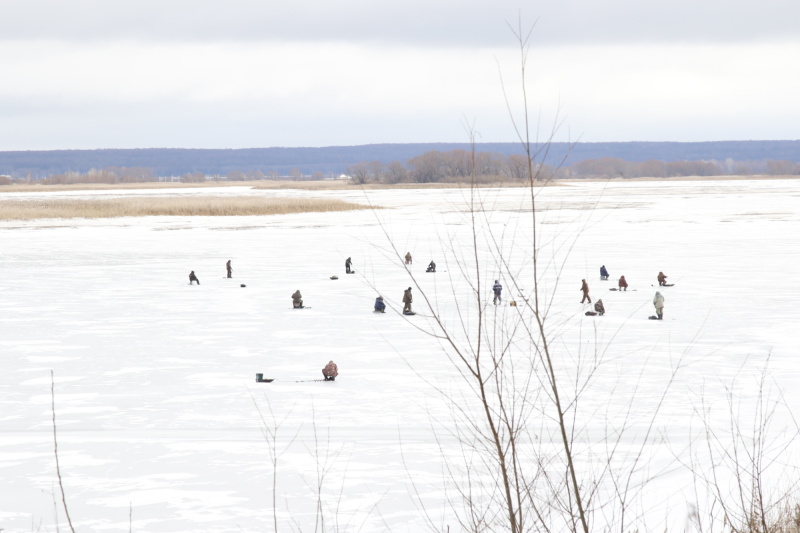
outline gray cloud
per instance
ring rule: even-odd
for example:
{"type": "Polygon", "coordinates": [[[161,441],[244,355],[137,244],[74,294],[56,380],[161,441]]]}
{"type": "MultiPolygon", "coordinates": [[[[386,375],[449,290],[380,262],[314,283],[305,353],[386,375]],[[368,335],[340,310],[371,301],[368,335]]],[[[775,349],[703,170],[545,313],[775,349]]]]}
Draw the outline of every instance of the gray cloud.
{"type": "Polygon", "coordinates": [[[285,2],[257,0],[76,0],[0,0],[0,39],[28,39],[170,41],[318,41],[379,42],[401,45],[432,46],[504,46],[514,41],[506,22],[516,23],[520,16],[528,27],[538,20],[534,44],[552,44],[692,42],[740,42],[797,38],[800,3],[792,0],[673,0],[669,2],[644,2],[640,0],[565,0],[521,7],[516,0],[409,0],[389,3],[372,0],[328,0],[285,2]]]}

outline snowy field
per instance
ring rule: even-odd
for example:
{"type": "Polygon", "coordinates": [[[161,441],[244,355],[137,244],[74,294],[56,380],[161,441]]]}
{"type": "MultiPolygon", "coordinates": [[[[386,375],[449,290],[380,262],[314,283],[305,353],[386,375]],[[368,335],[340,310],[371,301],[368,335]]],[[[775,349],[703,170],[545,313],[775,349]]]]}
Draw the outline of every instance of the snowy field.
{"type": "MultiPolygon", "coordinates": [[[[317,531],[317,492],[321,492],[326,531],[425,531],[427,527],[417,493],[438,528],[459,531],[443,500],[442,453],[436,443],[452,420],[450,409],[436,388],[459,394],[462,379],[437,341],[424,332],[432,327],[421,293],[415,286],[414,318],[397,314],[404,289],[414,284],[389,246],[415,257],[410,271],[447,321],[469,296],[453,254],[470,254],[471,238],[465,190],[277,191],[214,189],[124,191],[124,195],[244,195],[333,197],[381,206],[387,209],[264,217],[170,217],[0,222],[0,522],[6,532],[66,530],[53,453],[50,370],[54,372],[59,458],[70,516],[78,531],[185,532],[273,530],[273,473],[270,443],[264,438],[262,419],[278,429],[276,510],[279,530],[317,531]],[[341,372],[334,383],[319,382],[322,367],[332,358],[341,372]],[[299,288],[309,309],[292,310],[290,295],[299,288]],[[386,314],[371,313],[378,293],[390,304],[386,314]],[[352,257],[356,275],[344,275],[345,258],[352,257]],[[257,371],[276,381],[266,385],[254,382],[257,371]],[[188,271],[195,271],[202,285],[188,286],[188,271]],[[429,260],[437,261],[439,273],[423,273],[429,260]],[[226,260],[233,261],[233,279],[225,279],[226,260]]],[[[680,465],[691,439],[690,422],[700,400],[724,408],[727,385],[746,409],[756,401],[755,381],[769,356],[769,381],[796,413],[800,403],[796,272],[800,258],[800,180],[581,183],[543,189],[538,194],[545,287],[557,358],[598,348],[605,362],[584,395],[586,439],[597,439],[604,423],[595,414],[622,411],[633,402],[644,421],[660,399],[672,368],[681,365],[654,426],[663,442],[651,456],[658,477],[643,491],[654,504],[650,522],[666,521],[671,530],[683,530],[694,496],[691,477],[680,465]],[[605,317],[586,317],[579,289],[583,277],[607,308],[605,317]],[[658,271],[668,275],[664,321],[649,321],[658,271]],[[631,286],[627,293],[608,291],[622,274],[631,286]],[[598,280],[602,263],[610,270],[611,282],[598,280]]],[[[529,278],[530,216],[525,189],[481,190],[487,217],[483,221],[524,281],[529,278]]],[[[525,298],[497,264],[498,253],[481,240],[479,247],[486,298],[492,281],[500,275],[506,300],[525,298]]],[[[117,195],[116,191],[46,193],[53,197],[117,195]]],[[[514,309],[503,304],[489,311],[501,321],[514,309]]],[[[777,430],[786,424],[785,412],[773,423],[777,430]]],[[[14,198],[41,198],[41,194],[18,193],[14,198]]]]}

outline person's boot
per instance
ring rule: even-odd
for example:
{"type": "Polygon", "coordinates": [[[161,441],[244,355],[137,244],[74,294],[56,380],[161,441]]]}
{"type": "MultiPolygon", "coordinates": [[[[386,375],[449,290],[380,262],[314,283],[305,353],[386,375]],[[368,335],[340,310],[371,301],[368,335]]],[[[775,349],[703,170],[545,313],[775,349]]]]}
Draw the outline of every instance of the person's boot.
{"type": "Polygon", "coordinates": [[[658,320],[662,320],[663,319],[663,315],[664,314],[660,313],[658,315],[658,320]]]}

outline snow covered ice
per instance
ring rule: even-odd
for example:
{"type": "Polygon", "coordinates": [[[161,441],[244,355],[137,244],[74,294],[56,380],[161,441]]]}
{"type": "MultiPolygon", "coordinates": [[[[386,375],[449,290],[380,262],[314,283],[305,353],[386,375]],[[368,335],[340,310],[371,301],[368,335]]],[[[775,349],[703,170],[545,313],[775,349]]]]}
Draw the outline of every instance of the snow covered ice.
{"type": "MultiPolygon", "coordinates": [[[[50,370],[54,372],[59,458],[70,515],[79,531],[128,531],[130,508],[134,532],[272,531],[272,460],[261,422],[277,425],[277,508],[279,528],[310,530],[315,524],[318,475],[321,469],[324,513],[342,531],[422,531],[427,526],[416,493],[439,524],[459,530],[444,502],[442,456],[436,438],[446,442],[453,415],[437,389],[463,394],[463,381],[438,341],[425,332],[433,327],[430,310],[401,263],[407,250],[413,254],[412,274],[448,324],[456,324],[455,304],[468,305],[469,292],[454,258],[471,254],[466,190],[287,191],[211,189],[13,194],[23,199],[57,196],[220,194],[332,197],[380,206],[387,209],[258,217],[167,217],[0,222],[0,528],[10,531],[55,531],[54,501],[60,501],[53,451],[50,370]],[[403,289],[413,285],[415,317],[399,316],[403,289]],[[321,383],[321,368],[332,359],[341,372],[334,383],[321,383]],[[290,295],[299,288],[309,309],[293,310],[290,295]],[[387,314],[371,312],[377,295],[386,298],[387,314]],[[355,275],[344,275],[345,258],[352,257],[355,275]],[[437,261],[437,274],[424,273],[429,260],[437,261]],[[233,279],[225,279],[226,260],[232,260],[233,279]],[[187,285],[193,269],[202,285],[187,285]],[[256,384],[256,372],[276,381],[256,384]]],[[[670,464],[644,492],[654,503],[653,518],[682,529],[692,497],[691,477],[674,464],[688,443],[689,421],[698,396],[713,404],[725,404],[725,384],[737,383],[736,398],[746,405],[757,396],[753,382],[770,356],[768,372],[790,407],[800,406],[796,335],[798,294],[795,277],[800,254],[800,180],[577,183],[538,190],[544,291],[552,300],[549,318],[558,336],[557,355],[597,348],[606,361],[587,392],[581,410],[589,439],[600,437],[606,416],[626,409],[635,391],[635,412],[645,419],[660,399],[670,371],[682,356],[682,366],[655,423],[673,457],[656,452],[652,469],[670,464]],[[648,321],[659,270],[669,275],[663,321],[648,321]],[[587,318],[579,289],[585,277],[593,299],[603,298],[607,315],[587,318]],[[631,286],[626,293],[608,291],[623,274],[631,286]],[[599,265],[609,268],[610,281],[599,281],[599,265]]],[[[484,189],[485,224],[524,280],[529,268],[531,227],[526,189],[484,189]]],[[[489,245],[480,241],[484,295],[491,305],[493,279],[503,282],[504,305],[489,310],[503,316],[513,312],[506,302],[527,297],[504,278],[489,245]]]]}

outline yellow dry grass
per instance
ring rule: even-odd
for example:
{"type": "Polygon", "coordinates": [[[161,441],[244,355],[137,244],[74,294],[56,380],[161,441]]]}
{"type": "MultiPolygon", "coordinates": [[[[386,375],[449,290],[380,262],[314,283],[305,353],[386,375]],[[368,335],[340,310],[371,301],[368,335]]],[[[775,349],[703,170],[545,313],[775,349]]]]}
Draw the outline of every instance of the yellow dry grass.
{"type": "Polygon", "coordinates": [[[75,199],[12,200],[0,200],[0,220],[29,220],[49,218],[100,218],[162,216],[250,216],[288,214],[312,212],[329,212],[367,209],[371,207],[336,199],[302,198],[219,197],[198,197],[75,199]]]}

